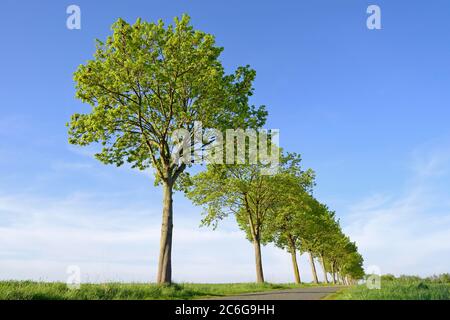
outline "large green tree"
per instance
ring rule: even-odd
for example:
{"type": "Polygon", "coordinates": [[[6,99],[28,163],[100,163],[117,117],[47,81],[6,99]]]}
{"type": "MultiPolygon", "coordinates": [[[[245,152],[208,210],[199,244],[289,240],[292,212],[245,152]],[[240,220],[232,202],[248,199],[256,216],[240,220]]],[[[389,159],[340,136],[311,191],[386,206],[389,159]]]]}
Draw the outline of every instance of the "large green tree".
{"type": "MultiPolygon", "coordinates": [[[[236,128],[261,127],[267,118],[264,107],[257,108],[249,104],[255,72],[248,67],[239,67],[233,74],[226,74],[219,58],[223,48],[216,46],[214,36],[194,29],[190,24],[188,15],[184,15],[181,19],[175,18],[174,24],[166,26],[162,21],[151,23],[138,20],[132,25],[121,19],[112,25],[112,34],[103,42],[98,40],[94,58],[79,66],[74,76],[77,97],[92,107],[91,112],[73,115],[69,124],[69,143],[85,146],[92,143],[101,143],[103,149],[95,156],[102,162],[119,166],[127,162],[133,167],[143,170],[154,167],[157,183],[162,184],[164,192],[160,250],[157,279],[158,283],[170,283],[172,277],[171,258],[173,221],[172,198],[174,188],[189,163],[174,161],[187,152],[177,148],[178,141],[172,138],[174,130],[185,129],[194,134],[195,122],[201,122],[203,127],[221,130],[236,128]]],[[[212,141],[201,141],[199,149],[212,141]]]]}

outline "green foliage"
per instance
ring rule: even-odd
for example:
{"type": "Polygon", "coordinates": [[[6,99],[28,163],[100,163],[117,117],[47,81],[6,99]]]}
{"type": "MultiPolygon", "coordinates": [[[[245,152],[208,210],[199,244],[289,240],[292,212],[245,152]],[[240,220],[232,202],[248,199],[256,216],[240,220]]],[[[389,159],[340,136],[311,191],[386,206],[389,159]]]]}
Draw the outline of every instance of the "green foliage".
{"type": "Polygon", "coordinates": [[[427,280],[438,283],[445,283],[450,284],[450,275],[449,273],[445,273],[445,274],[430,276],[432,277],[427,278],[427,280]]]}
{"type": "Polygon", "coordinates": [[[204,212],[205,216],[202,222],[205,225],[211,225],[216,227],[218,222],[231,214],[235,216],[240,228],[246,232],[248,239],[252,241],[255,237],[259,237],[262,242],[266,241],[266,227],[265,222],[271,208],[276,195],[272,181],[274,177],[261,175],[262,165],[208,165],[206,171],[200,173],[192,178],[192,183],[189,191],[187,195],[195,204],[204,206],[204,212]]]}
{"type": "Polygon", "coordinates": [[[260,241],[265,244],[272,239],[272,230],[271,225],[274,220],[274,212],[279,207],[279,203],[286,200],[283,196],[284,183],[291,177],[297,179],[304,179],[300,182],[305,185],[310,184],[314,174],[308,170],[307,174],[297,170],[297,163],[301,160],[297,154],[287,154],[282,157],[280,163],[282,173],[275,175],[265,175],[261,172],[268,165],[260,163],[256,164],[232,165],[208,165],[206,170],[191,178],[187,195],[195,204],[204,206],[204,215],[203,224],[216,227],[219,221],[230,215],[234,215],[241,229],[245,231],[248,239],[252,241],[260,241]]]}
{"type": "Polygon", "coordinates": [[[319,202],[310,194],[314,183],[314,175],[311,169],[302,172],[299,160],[288,166],[283,168],[276,178],[278,185],[279,200],[269,223],[272,242],[279,247],[293,253],[297,250],[301,252],[310,252],[329,266],[328,270],[353,279],[359,279],[364,276],[362,256],[358,253],[356,245],[344,234],[335,218],[335,213],[329,210],[327,206],[319,202]]]}
{"type": "Polygon", "coordinates": [[[406,281],[411,281],[415,282],[423,280],[418,276],[414,275],[400,275],[397,279],[401,281],[408,282],[406,281]]]}
{"type": "Polygon", "coordinates": [[[233,74],[226,74],[219,58],[223,48],[216,46],[214,36],[192,28],[188,15],[183,15],[181,19],[175,18],[173,25],[165,26],[161,20],[157,23],[148,23],[138,19],[132,26],[120,18],[112,27],[113,34],[104,41],[97,40],[97,46],[94,58],[78,68],[74,75],[78,98],[92,106],[92,112],[85,114],[74,114],[69,124],[69,143],[85,146],[91,143],[101,143],[104,149],[95,156],[102,162],[119,166],[126,161],[136,168],[143,170],[151,166],[155,168],[157,181],[173,183],[184,170],[186,165],[173,162],[172,157],[176,143],[171,137],[173,131],[177,129],[192,130],[196,121],[201,121],[204,127],[216,129],[258,127],[264,124],[267,114],[264,107],[257,108],[249,104],[249,98],[253,93],[252,83],[256,73],[248,66],[237,68],[233,74]]]}
{"type": "Polygon", "coordinates": [[[277,246],[290,252],[300,247],[300,243],[303,236],[310,232],[313,224],[313,203],[314,199],[310,193],[314,184],[315,173],[311,169],[303,170],[300,165],[301,159],[299,155],[295,154],[287,154],[284,157],[280,172],[274,178],[274,184],[276,188],[277,196],[277,201],[272,213],[271,218],[268,222],[268,228],[270,232],[271,241],[277,246]]]}
{"type": "Polygon", "coordinates": [[[387,275],[382,275],[381,277],[381,281],[394,281],[396,279],[394,275],[390,274],[385,274],[387,275]]]}
{"type": "Polygon", "coordinates": [[[300,155],[293,153],[284,153],[281,158],[279,173],[272,176],[261,175],[262,164],[252,165],[209,165],[206,170],[191,178],[188,196],[194,203],[204,207],[204,215],[203,224],[217,226],[218,222],[230,215],[234,215],[241,229],[245,231],[249,241],[272,242],[279,247],[293,253],[298,249],[302,252],[311,251],[314,255],[322,257],[329,266],[329,271],[339,273],[352,279],[360,279],[364,276],[362,256],[358,253],[356,245],[344,234],[335,218],[335,214],[311,195],[315,174],[311,169],[303,170],[300,165],[301,161],[300,155]]]}

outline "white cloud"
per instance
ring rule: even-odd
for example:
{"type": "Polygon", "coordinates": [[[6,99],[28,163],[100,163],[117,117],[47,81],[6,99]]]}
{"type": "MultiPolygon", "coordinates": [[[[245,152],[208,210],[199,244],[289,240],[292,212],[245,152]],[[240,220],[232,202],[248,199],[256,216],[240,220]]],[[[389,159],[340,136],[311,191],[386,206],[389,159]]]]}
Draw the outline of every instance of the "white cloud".
{"type": "MultiPolygon", "coordinates": [[[[0,279],[66,280],[66,266],[79,265],[82,269],[84,281],[155,281],[160,231],[160,189],[150,189],[151,197],[137,189],[129,188],[132,184],[121,190],[99,193],[75,192],[64,197],[47,197],[29,193],[20,194],[0,193],[0,279]],[[151,199],[157,199],[157,204],[152,204],[151,199]]],[[[416,153],[412,176],[401,194],[385,194],[383,190],[352,205],[343,219],[344,230],[356,241],[365,259],[366,265],[378,265],[384,273],[425,275],[450,271],[450,196],[441,183],[447,181],[450,158],[446,158],[446,153],[438,150],[430,154],[416,153]]],[[[193,207],[181,196],[177,195],[175,202],[175,219],[173,261],[174,280],[182,282],[254,282],[255,272],[253,248],[230,217],[214,231],[199,227],[201,209],[193,207]]],[[[292,282],[293,278],[290,256],[285,252],[271,246],[263,247],[263,261],[266,280],[274,282],[292,282]]],[[[66,164],[56,163],[52,168],[62,174],[68,170],[95,172],[88,162],[82,161],[66,164]]],[[[302,278],[307,281],[311,281],[311,273],[307,258],[302,255],[300,262],[302,278]]],[[[319,276],[321,267],[317,265],[319,276]]]]}
{"type": "MultiPolygon", "coordinates": [[[[0,196],[0,279],[66,280],[65,272],[69,265],[81,266],[83,281],[155,281],[160,231],[160,207],[142,203],[131,204],[122,200],[127,194],[105,194],[87,195],[80,192],[59,200],[26,195],[0,196]]],[[[225,222],[225,226],[214,231],[206,228],[199,228],[199,208],[188,207],[184,210],[176,208],[174,235],[173,262],[174,280],[182,282],[253,282],[255,277],[253,246],[245,239],[243,234],[231,221],[225,222]]],[[[293,282],[289,255],[276,248],[269,246],[263,249],[263,259],[267,280],[275,282],[293,282]]],[[[305,258],[300,261],[305,280],[310,280],[309,267],[305,258]]]]}
{"type": "Polygon", "coordinates": [[[450,206],[448,189],[442,189],[442,182],[448,182],[448,168],[450,168],[450,158],[448,153],[441,150],[430,152],[421,149],[414,152],[414,156],[412,177],[408,180],[405,189],[401,195],[385,195],[379,194],[362,200],[349,208],[350,214],[344,218],[344,229],[358,245],[365,259],[365,266],[375,265],[379,266],[382,273],[431,275],[450,271],[450,206]]]}

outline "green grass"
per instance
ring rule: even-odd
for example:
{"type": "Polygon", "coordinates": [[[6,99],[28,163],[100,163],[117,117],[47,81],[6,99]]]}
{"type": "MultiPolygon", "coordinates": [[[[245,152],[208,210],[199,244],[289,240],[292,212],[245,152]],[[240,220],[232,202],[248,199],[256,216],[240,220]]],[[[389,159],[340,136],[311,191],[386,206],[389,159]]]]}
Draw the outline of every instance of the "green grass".
{"type": "Polygon", "coordinates": [[[118,283],[96,284],[82,284],[79,290],[71,290],[63,283],[52,283],[25,281],[2,281],[0,284],[0,300],[118,300],[142,300],[147,299],[151,300],[178,299],[191,299],[211,297],[218,297],[237,294],[285,289],[312,286],[307,284],[301,286],[293,284],[271,284],[267,283],[263,284],[248,283],[226,284],[175,284],[168,286],[152,284],[130,284],[118,283]]]}
{"type": "Polygon", "coordinates": [[[368,289],[366,285],[360,285],[345,289],[329,297],[329,299],[340,300],[450,300],[450,283],[434,279],[421,279],[417,277],[408,277],[404,276],[399,278],[383,277],[381,281],[381,289],[368,289]]]}

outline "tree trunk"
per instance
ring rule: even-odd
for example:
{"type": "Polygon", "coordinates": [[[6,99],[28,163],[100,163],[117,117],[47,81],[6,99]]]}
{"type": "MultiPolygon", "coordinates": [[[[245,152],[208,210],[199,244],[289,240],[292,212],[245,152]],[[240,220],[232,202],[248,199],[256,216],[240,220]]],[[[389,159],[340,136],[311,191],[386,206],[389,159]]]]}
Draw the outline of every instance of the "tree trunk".
{"type": "Polygon", "coordinates": [[[331,263],[332,278],[333,284],[336,284],[336,276],[334,268],[334,263],[335,262],[331,263]]]}
{"type": "Polygon", "coordinates": [[[297,259],[296,252],[295,248],[291,248],[291,254],[293,266],[294,271],[295,281],[297,284],[301,284],[301,280],[299,270],[297,259]]]}
{"type": "Polygon", "coordinates": [[[308,251],[308,252],[310,259],[310,263],[313,276],[314,283],[317,284],[319,283],[315,266],[314,259],[313,255],[312,255],[311,251],[308,251]]]}
{"type": "Polygon", "coordinates": [[[164,190],[163,199],[163,211],[161,232],[160,247],[160,251],[158,267],[157,282],[159,284],[170,284],[172,280],[171,256],[172,244],[173,216],[173,206],[172,202],[173,188],[173,184],[169,182],[165,182],[163,185],[164,190]]]}
{"type": "Polygon", "coordinates": [[[261,250],[260,240],[254,240],[255,257],[256,267],[257,283],[264,283],[264,279],[262,263],[261,250]]]}
{"type": "Polygon", "coordinates": [[[338,275],[339,279],[339,283],[342,284],[343,284],[343,277],[341,273],[341,271],[339,271],[338,275]]]}
{"type": "Polygon", "coordinates": [[[298,264],[297,259],[295,242],[292,236],[291,235],[287,235],[287,238],[289,251],[291,254],[292,261],[293,265],[295,280],[297,284],[301,284],[301,279],[298,264]]]}
{"type": "Polygon", "coordinates": [[[327,284],[329,283],[327,275],[327,273],[324,260],[323,255],[320,255],[320,261],[321,263],[324,276],[324,280],[327,284]]]}

